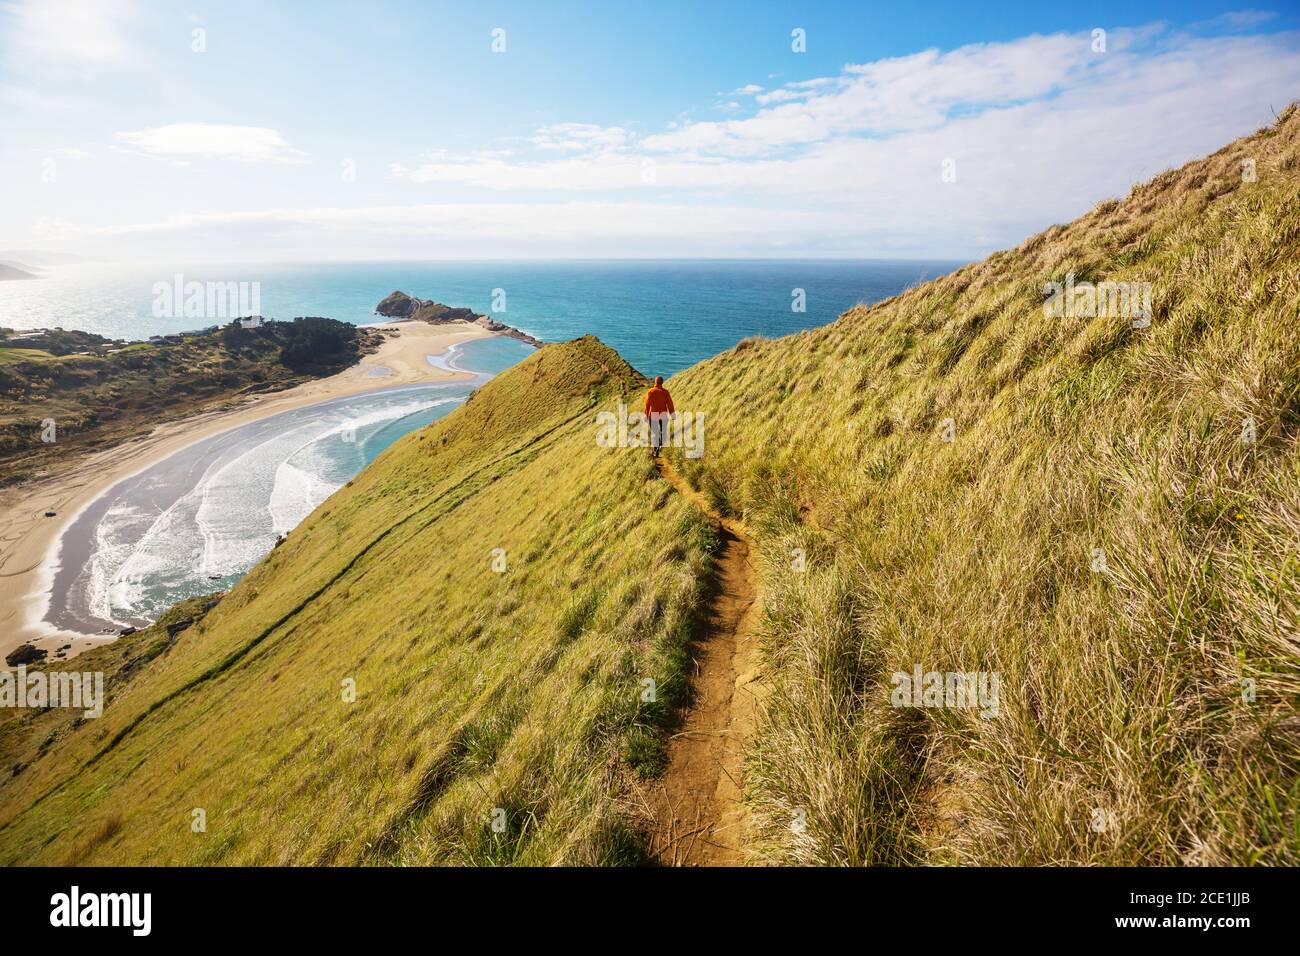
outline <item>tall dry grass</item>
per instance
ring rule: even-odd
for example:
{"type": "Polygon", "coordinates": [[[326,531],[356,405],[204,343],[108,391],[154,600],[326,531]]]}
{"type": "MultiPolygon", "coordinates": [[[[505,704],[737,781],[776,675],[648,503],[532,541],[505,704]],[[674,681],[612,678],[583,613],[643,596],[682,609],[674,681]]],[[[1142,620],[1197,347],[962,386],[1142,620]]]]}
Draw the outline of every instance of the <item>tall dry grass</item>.
{"type": "MultiPolygon", "coordinates": [[[[746,763],[757,863],[1185,864],[1298,862],[1300,582],[1300,177],[1296,176],[1300,114],[1291,108],[1275,126],[1143,185],[1073,222],[874,307],[856,307],[831,326],[775,341],[753,339],[672,379],[677,408],[707,414],[706,455],[676,466],[718,509],[744,515],[762,551],[764,711],[746,763]],[[1054,318],[1043,313],[1044,282],[1150,281],[1153,321],[1140,330],[1125,316],[1054,318]],[[999,712],[892,706],[892,674],[921,670],[997,673],[999,712]],[[1258,182],[1242,182],[1244,160],[1255,160],[1258,182]]],[[[686,638],[709,581],[716,538],[641,455],[597,447],[594,417],[645,386],[616,355],[590,339],[548,348],[486,386],[448,418],[400,442],[326,503],[199,622],[171,640],[157,627],[80,660],[112,671],[105,717],[79,723],[58,714],[0,715],[0,758],[22,767],[0,781],[0,862],[398,864],[632,863],[641,860],[634,778],[662,772],[665,725],[686,691],[686,638]],[[492,549],[505,549],[507,570],[491,570],[492,549]],[[341,681],[355,680],[356,702],[341,700],[341,681]],[[192,830],[193,809],[206,810],[206,832],[192,830]]]]}
{"type": "Polygon", "coordinates": [[[774,689],[748,766],[750,796],[761,817],[760,861],[791,863],[1157,864],[1292,863],[1299,861],[1300,737],[1297,610],[1300,606],[1300,176],[1296,176],[1300,114],[1292,107],[1275,125],[1004,252],[872,308],[855,308],[829,328],[737,350],[690,369],[669,383],[680,406],[709,414],[710,448],[692,478],[756,526],[765,553],[766,659],[774,689]],[[1054,318],[1044,315],[1042,285],[1070,273],[1079,281],[1150,281],[1153,309],[1151,328],[1134,329],[1126,316],[1054,318]],[[986,720],[970,709],[892,707],[892,674],[925,671],[990,671],[1001,675],[1000,715],[986,720]],[[1246,159],[1254,159],[1259,181],[1242,181],[1246,159]],[[807,571],[793,570],[796,548],[806,554],[807,571]]]}

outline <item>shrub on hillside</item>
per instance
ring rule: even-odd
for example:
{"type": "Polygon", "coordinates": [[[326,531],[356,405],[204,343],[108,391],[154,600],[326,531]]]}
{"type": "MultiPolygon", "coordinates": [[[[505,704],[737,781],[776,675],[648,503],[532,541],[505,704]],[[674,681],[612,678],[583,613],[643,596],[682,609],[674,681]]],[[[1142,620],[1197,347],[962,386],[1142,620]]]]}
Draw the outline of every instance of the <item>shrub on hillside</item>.
{"type": "Polygon", "coordinates": [[[288,326],[284,343],[281,349],[280,360],[285,366],[296,370],[344,364],[350,361],[356,354],[357,331],[355,326],[332,319],[321,317],[298,317],[288,326]]]}

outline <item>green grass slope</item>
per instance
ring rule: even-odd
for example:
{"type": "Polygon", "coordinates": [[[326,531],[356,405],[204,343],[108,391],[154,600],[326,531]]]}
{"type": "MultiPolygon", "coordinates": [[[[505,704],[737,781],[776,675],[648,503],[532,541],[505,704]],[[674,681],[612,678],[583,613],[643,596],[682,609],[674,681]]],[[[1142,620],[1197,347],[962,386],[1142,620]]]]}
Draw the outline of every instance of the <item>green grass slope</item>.
{"type": "MultiPolygon", "coordinates": [[[[747,342],[670,380],[678,410],[706,413],[705,456],[673,459],[677,470],[722,508],[743,516],[762,553],[764,703],[745,768],[757,863],[1294,863],[1300,860],[1297,610],[1300,606],[1300,116],[1292,109],[1276,125],[978,264],[789,340],[747,342]],[[1043,283],[1075,279],[1152,282],[1152,325],[1134,330],[1127,317],[1045,317],[1043,283]],[[1000,713],[891,707],[891,674],[922,670],[997,672],[1000,713]]],[[[705,521],[633,450],[597,446],[595,414],[641,392],[645,382],[609,349],[585,339],[547,347],[487,385],[449,417],[402,440],[322,506],[226,597],[63,666],[107,671],[110,703],[99,721],[40,711],[0,714],[0,758],[15,768],[0,784],[0,863],[620,863],[640,860],[636,778],[662,771],[665,724],[685,685],[684,643],[706,593],[716,543],[705,521]]]]}
{"type": "MultiPolygon", "coordinates": [[[[62,713],[26,714],[0,738],[6,758],[28,761],[0,792],[0,861],[88,863],[604,863],[639,859],[616,801],[639,766],[656,763],[657,727],[683,689],[681,648],[709,566],[712,530],[656,477],[646,459],[595,448],[594,408],[642,388],[640,376],[594,338],[547,347],[483,388],[450,417],[401,441],[317,511],[222,601],[131,673],[111,679],[105,716],[69,727],[62,713]],[[642,702],[644,679],[656,680],[656,701],[642,702]],[[194,809],[204,810],[206,831],[193,833],[194,809]],[[505,550],[505,571],[492,569],[497,547],[505,550]],[[39,739],[46,750],[34,759],[26,743],[39,739]]],[[[124,640],[155,648],[162,639],[153,628],[124,640]]],[[[100,662],[87,654],[63,666],[99,670],[100,662]]]]}
{"type": "Polygon", "coordinates": [[[711,413],[708,449],[692,481],[757,526],[768,556],[766,653],[773,694],[750,764],[749,789],[763,821],[762,859],[800,863],[1196,864],[1300,861],[1300,717],[1297,713],[1300,591],[1300,115],[1293,106],[1276,124],[1002,253],[874,307],[853,309],[830,327],[779,341],[751,343],[692,368],[670,383],[678,405],[711,413]],[[891,708],[892,673],[922,670],[999,672],[1000,717],[984,721],[972,710],[891,708]],[[1042,286],[1073,271],[1077,281],[1150,281],[1152,325],[1139,330],[1125,317],[1048,318],[1042,286]],[[806,573],[792,571],[794,548],[806,552],[806,573]],[[789,822],[801,809],[809,825],[796,835],[789,822]]]}

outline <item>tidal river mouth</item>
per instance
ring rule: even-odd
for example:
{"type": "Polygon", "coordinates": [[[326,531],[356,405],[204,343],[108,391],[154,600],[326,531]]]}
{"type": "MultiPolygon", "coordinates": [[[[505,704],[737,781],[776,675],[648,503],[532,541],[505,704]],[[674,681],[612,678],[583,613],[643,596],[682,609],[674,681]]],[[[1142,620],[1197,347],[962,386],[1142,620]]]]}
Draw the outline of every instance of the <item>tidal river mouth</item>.
{"type": "Polygon", "coordinates": [[[478,385],[533,352],[526,344],[495,336],[455,345],[445,356],[429,358],[437,366],[476,373],[472,381],[400,387],[342,398],[282,413],[201,440],[108,489],[77,517],[61,538],[46,623],[58,628],[90,635],[125,626],[145,626],[179,600],[232,587],[290,530],[400,437],[449,413],[478,385]]]}

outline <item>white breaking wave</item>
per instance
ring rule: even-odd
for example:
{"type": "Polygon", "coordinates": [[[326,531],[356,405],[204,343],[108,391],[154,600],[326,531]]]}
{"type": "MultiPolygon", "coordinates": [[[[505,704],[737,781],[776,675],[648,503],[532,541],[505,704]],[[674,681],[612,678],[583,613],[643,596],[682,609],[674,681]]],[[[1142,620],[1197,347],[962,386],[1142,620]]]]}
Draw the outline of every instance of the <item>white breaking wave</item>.
{"type": "Polygon", "coordinates": [[[365,464],[364,440],[396,421],[444,404],[459,402],[459,396],[415,400],[384,396],[389,403],[374,408],[375,396],[367,396],[363,410],[342,402],[312,410],[313,417],[210,464],[193,488],[160,513],[124,504],[111,506],[95,528],[95,550],[87,566],[86,586],[90,612],[100,618],[121,624],[131,620],[150,619],[181,596],[211,591],[211,580],[244,574],[271,549],[277,536],[291,531],[365,464]]]}
{"type": "Polygon", "coordinates": [[[118,623],[143,615],[147,587],[170,582],[196,564],[200,551],[192,533],[200,498],[197,487],[160,513],[147,513],[140,509],[123,506],[111,507],[96,528],[96,553],[91,557],[88,596],[91,611],[99,617],[118,623]]]}
{"type": "Polygon", "coordinates": [[[490,377],[482,373],[474,373],[470,370],[462,368],[458,363],[457,359],[463,351],[463,343],[452,343],[442,355],[426,355],[426,359],[429,364],[441,370],[451,372],[461,372],[490,377]]]}
{"type": "Polygon", "coordinates": [[[148,519],[141,509],[128,506],[117,506],[110,509],[100,520],[95,529],[95,549],[88,566],[87,598],[90,611],[101,619],[118,622],[113,615],[110,587],[117,572],[130,558],[132,531],[148,519]]]}
{"type": "Polygon", "coordinates": [[[268,507],[272,522],[273,532],[277,535],[287,533],[299,524],[341,486],[327,481],[286,461],[277,468],[274,486],[268,507]]]}
{"type": "Polygon", "coordinates": [[[205,577],[224,577],[243,572],[260,558],[274,542],[274,533],[265,505],[270,501],[278,466],[305,444],[304,437],[319,430],[319,423],[311,422],[283,432],[248,449],[215,471],[201,486],[201,504],[195,516],[195,521],[203,542],[199,573],[205,577]]]}
{"type": "Polygon", "coordinates": [[[355,468],[341,469],[346,473],[333,480],[329,475],[340,471],[338,456],[332,457],[324,450],[327,442],[337,438],[348,439],[360,456],[360,449],[368,435],[393,422],[438,406],[458,401],[455,397],[429,401],[411,401],[345,419],[302,445],[278,467],[268,506],[274,535],[285,534],[298,525],[355,473],[355,468]]]}

